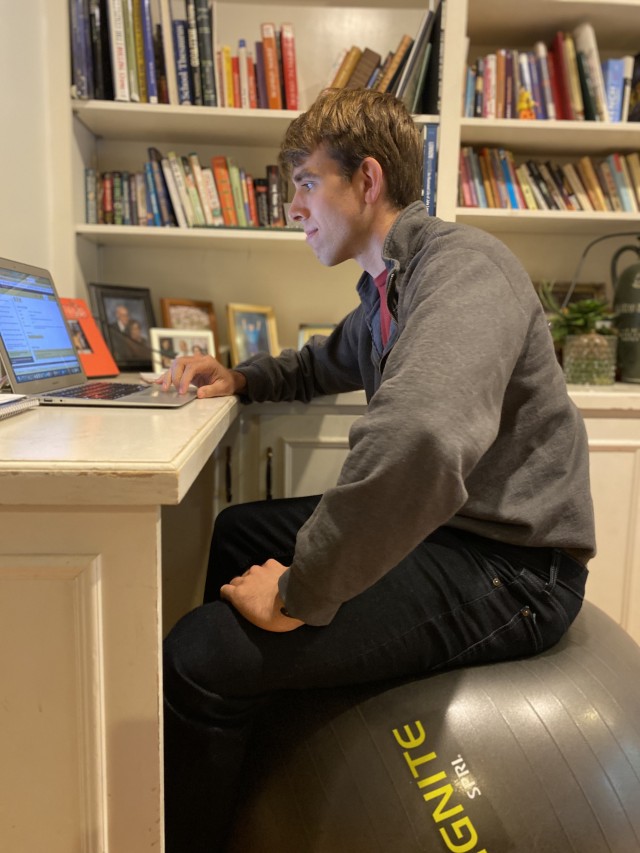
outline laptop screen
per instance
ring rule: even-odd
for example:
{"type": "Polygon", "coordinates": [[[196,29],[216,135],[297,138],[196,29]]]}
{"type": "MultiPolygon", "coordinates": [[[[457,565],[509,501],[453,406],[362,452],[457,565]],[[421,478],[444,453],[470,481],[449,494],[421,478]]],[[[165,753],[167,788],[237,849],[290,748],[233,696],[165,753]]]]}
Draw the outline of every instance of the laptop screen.
{"type": "Polygon", "coordinates": [[[14,391],[26,393],[36,393],[41,390],[64,387],[84,381],[85,376],[72,342],[62,309],[51,278],[45,270],[0,259],[0,351],[14,391]]]}

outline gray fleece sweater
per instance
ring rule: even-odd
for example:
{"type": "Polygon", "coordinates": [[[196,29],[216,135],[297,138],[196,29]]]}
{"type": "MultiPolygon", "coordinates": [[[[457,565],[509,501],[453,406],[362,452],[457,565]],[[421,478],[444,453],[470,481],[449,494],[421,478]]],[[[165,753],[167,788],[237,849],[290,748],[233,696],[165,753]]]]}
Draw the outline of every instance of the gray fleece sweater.
{"type": "Polygon", "coordinates": [[[402,211],[386,238],[383,255],[388,270],[387,299],[393,318],[390,340],[381,352],[378,295],[370,276],[364,273],[357,286],[361,302],[326,339],[313,340],[299,352],[288,350],[275,359],[262,354],[238,368],[247,378],[246,398],[252,401],[310,400],[314,396],[365,388],[368,410],[350,429],[350,450],[336,486],[325,493],[313,515],[299,532],[293,563],[280,580],[280,590],[290,613],[312,625],[328,624],[342,603],[374,584],[435,529],[445,524],[511,544],[569,549],[585,563],[595,552],[593,513],[589,483],[587,438],[581,416],[568,396],[562,371],[557,363],[546,319],[529,277],[512,253],[498,240],[479,230],[429,217],[420,201],[402,211]]]}

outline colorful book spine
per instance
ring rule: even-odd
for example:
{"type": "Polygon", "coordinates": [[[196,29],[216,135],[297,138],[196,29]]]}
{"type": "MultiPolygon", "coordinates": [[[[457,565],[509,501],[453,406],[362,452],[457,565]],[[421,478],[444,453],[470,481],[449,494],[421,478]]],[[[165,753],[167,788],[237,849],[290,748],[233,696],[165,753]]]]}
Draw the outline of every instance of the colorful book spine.
{"type": "Polygon", "coordinates": [[[147,103],[148,97],[144,43],[142,16],[142,5],[140,0],[134,0],[131,7],[132,15],[133,40],[135,55],[135,63],[140,102],[147,103]]]}
{"type": "Polygon", "coordinates": [[[621,121],[624,80],[624,67],[625,63],[623,58],[612,58],[602,62],[603,77],[607,107],[610,121],[615,122],[621,121]]]}
{"type": "Polygon", "coordinates": [[[260,28],[264,52],[264,61],[266,85],[268,104],[269,109],[282,109],[281,87],[278,54],[275,25],[271,23],[262,23],[260,28]]]}
{"type": "Polygon", "coordinates": [[[151,0],[140,0],[141,14],[141,25],[142,31],[145,75],[148,103],[157,104],[159,99],[158,95],[158,91],[153,34],[153,23],[151,11],[151,0]]]}
{"type": "Polygon", "coordinates": [[[437,175],[437,162],[438,152],[437,148],[438,138],[438,123],[434,122],[428,122],[424,125],[423,138],[423,201],[425,205],[429,216],[434,216],[436,209],[437,175]]]}
{"type": "Polygon", "coordinates": [[[238,226],[238,218],[236,213],[230,179],[228,166],[226,157],[222,155],[214,155],[211,160],[211,165],[220,199],[222,213],[225,225],[230,226],[238,226]]]}
{"type": "Polygon", "coordinates": [[[201,67],[196,8],[196,0],[186,0],[187,27],[187,31],[191,87],[194,105],[203,105],[201,67]]]}
{"type": "Polygon", "coordinates": [[[113,77],[114,95],[114,101],[129,101],[130,97],[124,22],[122,7],[122,0],[108,0],[109,38],[111,53],[111,61],[113,77]]]}
{"type": "Polygon", "coordinates": [[[299,92],[294,30],[292,23],[282,23],[280,33],[283,84],[285,97],[285,108],[291,110],[295,110],[299,109],[299,92]]]}
{"type": "Polygon", "coordinates": [[[174,44],[174,51],[176,67],[176,76],[178,88],[178,103],[188,105],[193,103],[189,64],[188,37],[188,29],[187,20],[173,20],[172,25],[174,44]]]}
{"type": "Polygon", "coordinates": [[[160,26],[162,51],[168,103],[174,105],[179,105],[178,85],[174,47],[174,41],[170,0],[159,0],[160,8],[160,26]]]}

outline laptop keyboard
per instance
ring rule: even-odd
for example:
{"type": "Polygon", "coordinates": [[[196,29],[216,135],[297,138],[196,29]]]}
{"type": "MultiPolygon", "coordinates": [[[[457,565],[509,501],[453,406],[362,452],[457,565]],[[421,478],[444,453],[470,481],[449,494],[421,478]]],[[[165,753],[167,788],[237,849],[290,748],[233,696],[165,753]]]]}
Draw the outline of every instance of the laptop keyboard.
{"type": "Polygon", "coordinates": [[[73,398],[115,400],[139,392],[148,386],[142,385],[137,385],[129,383],[93,382],[84,385],[55,391],[50,396],[73,398]]]}

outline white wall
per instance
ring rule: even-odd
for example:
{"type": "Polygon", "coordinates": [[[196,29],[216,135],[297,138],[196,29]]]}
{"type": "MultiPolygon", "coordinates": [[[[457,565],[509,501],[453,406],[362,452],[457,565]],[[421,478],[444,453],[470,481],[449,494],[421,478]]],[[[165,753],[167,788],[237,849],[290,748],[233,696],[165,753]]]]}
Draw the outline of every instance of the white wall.
{"type": "Polygon", "coordinates": [[[51,257],[51,241],[49,207],[50,187],[49,164],[45,74],[46,38],[44,12],[45,0],[0,0],[0,114],[3,120],[0,141],[0,256],[47,267],[51,257]]]}

